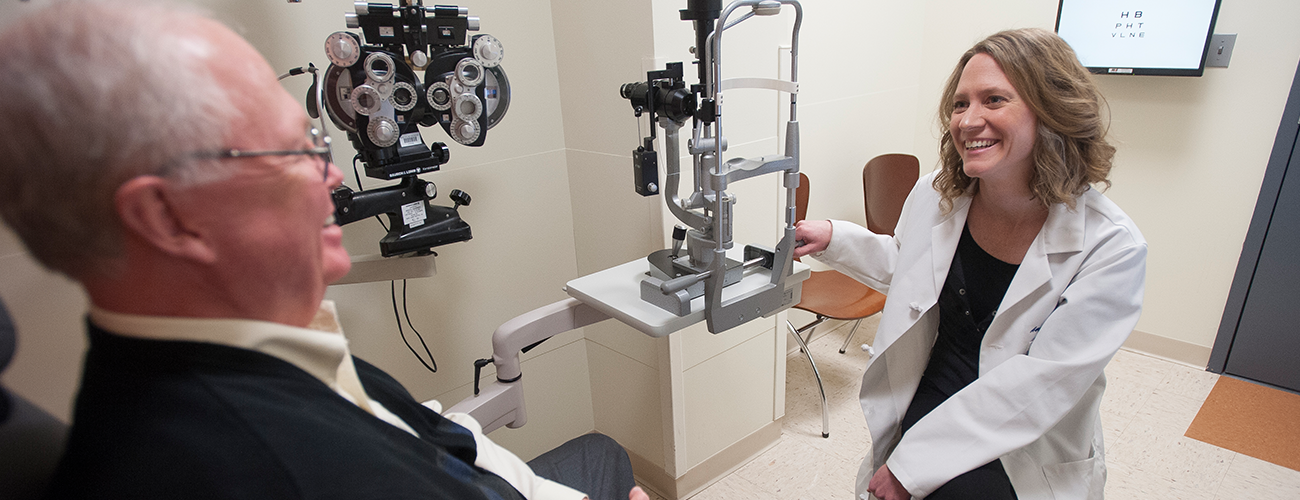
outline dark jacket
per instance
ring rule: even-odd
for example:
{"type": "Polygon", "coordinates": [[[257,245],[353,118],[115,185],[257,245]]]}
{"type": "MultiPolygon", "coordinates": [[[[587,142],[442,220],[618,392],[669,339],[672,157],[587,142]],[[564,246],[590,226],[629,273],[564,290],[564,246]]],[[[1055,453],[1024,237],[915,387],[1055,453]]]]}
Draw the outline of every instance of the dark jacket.
{"type": "Polygon", "coordinates": [[[254,351],[205,343],[144,340],[120,336],[89,325],[90,344],[67,450],[54,479],[51,498],[202,499],[206,498],[347,499],[517,499],[522,498],[506,481],[474,465],[476,442],[469,431],[419,404],[396,380],[374,366],[355,358],[356,369],[367,394],[409,424],[419,434],[418,438],[379,419],[339,396],[322,382],[285,361],[254,351]]]}

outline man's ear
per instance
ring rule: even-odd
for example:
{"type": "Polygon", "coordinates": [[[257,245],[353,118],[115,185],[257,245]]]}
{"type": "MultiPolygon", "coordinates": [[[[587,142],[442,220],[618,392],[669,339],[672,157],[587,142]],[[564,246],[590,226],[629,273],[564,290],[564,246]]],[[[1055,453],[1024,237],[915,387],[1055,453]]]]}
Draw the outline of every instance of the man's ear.
{"type": "Polygon", "coordinates": [[[174,184],[160,177],[147,175],[133,178],[121,185],[115,193],[115,209],[128,238],[133,238],[154,248],[158,251],[179,258],[209,263],[215,261],[216,254],[203,238],[202,233],[192,229],[176,205],[178,193],[174,184]]]}

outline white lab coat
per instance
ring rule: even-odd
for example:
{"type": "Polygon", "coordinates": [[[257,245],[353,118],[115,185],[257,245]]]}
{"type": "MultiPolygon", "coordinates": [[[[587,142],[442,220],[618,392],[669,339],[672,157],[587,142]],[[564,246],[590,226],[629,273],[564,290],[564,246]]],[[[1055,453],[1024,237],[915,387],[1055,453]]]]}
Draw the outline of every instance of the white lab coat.
{"type": "Polygon", "coordinates": [[[937,335],[938,311],[935,307],[966,220],[971,197],[960,197],[947,215],[940,212],[931,174],[919,180],[907,199],[894,237],[875,235],[855,224],[833,220],[832,242],[817,258],[888,295],[874,343],[878,353],[867,365],[859,397],[873,438],[873,452],[862,463],[857,484],[859,498],[868,498],[866,487],[875,470],[884,462],[905,487],[920,499],[954,477],[1000,457],[1019,499],[1100,499],[1103,495],[1105,469],[1099,408],[1105,385],[1103,369],[1130,334],[1139,317],[1143,295],[1147,244],[1135,225],[1115,204],[1091,188],[1077,199],[1074,210],[1061,203],[1050,208],[1047,221],[1030,246],[981,343],[978,379],[941,404],[900,438],[900,422],[916,390],[937,335]]]}

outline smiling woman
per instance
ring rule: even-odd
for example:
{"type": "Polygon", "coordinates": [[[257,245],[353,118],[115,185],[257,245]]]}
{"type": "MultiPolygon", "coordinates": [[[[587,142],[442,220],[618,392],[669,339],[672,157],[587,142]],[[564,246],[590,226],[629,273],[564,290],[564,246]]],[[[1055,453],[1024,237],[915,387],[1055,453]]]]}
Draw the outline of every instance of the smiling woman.
{"type": "Polygon", "coordinates": [[[978,54],[969,61],[964,69],[955,95],[949,132],[962,160],[963,173],[970,178],[980,178],[985,184],[997,181],[1015,183],[1027,187],[1033,169],[1032,154],[1036,135],[1037,121],[1032,111],[1008,80],[996,61],[986,54],[978,54]]]}
{"type": "Polygon", "coordinates": [[[1090,185],[1106,182],[1115,149],[1106,143],[1099,95],[1067,44],[1048,31],[1032,29],[1001,32],[981,41],[960,57],[940,101],[942,167],[913,186],[892,238],[843,221],[800,221],[795,236],[806,243],[794,253],[813,256],[890,296],[877,331],[875,355],[864,372],[860,398],[872,436],[872,453],[861,467],[856,490],[884,500],[907,499],[1101,498],[1106,477],[1098,406],[1106,383],[1101,370],[1130,334],[1141,311],[1147,245],[1131,219],[1090,185]]]}
{"type": "Polygon", "coordinates": [[[1031,112],[1037,137],[1033,145],[1034,168],[1028,184],[1036,197],[1045,207],[1055,203],[1069,203],[1092,184],[1107,183],[1115,148],[1105,141],[1107,127],[1100,110],[1104,99],[1068,44],[1052,33],[1044,30],[1027,29],[998,33],[978,43],[964,54],[949,78],[941,99],[938,115],[943,128],[940,143],[941,170],[934,185],[943,195],[945,206],[974,184],[973,177],[964,172],[962,152],[966,145],[955,141],[952,127],[958,126],[958,89],[964,73],[974,58],[986,59],[971,69],[983,68],[991,60],[1016,99],[1031,112]]]}

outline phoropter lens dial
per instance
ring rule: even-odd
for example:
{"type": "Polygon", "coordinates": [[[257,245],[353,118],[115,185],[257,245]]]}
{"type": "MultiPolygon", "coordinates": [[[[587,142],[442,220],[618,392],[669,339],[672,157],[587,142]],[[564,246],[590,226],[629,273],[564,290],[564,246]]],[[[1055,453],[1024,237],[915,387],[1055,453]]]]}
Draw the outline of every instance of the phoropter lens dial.
{"type": "Polygon", "coordinates": [[[435,82],[427,88],[427,100],[434,109],[440,111],[445,111],[450,109],[452,104],[452,95],[449,86],[443,82],[435,82]]]}
{"type": "Polygon", "coordinates": [[[372,143],[380,147],[389,147],[396,143],[400,134],[400,130],[396,122],[390,118],[382,116],[377,117],[371,117],[367,129],[367,134],[372,143]]]}
{"type": "Polygon", "coordinates": [[[355,64],[359,59],[361,53],[360,44],[355,35],[349,32],[340,31],[332,34],[326,39],[325,46],[325,50],[327,57],[332,64],[342,67],[349,67],[355,64]]]}
{"type": "Polygon", "coordinates": [[[370,80],[376,82],[386,82],[392,79],[396,69],[393,59],[388,54],[381,52],[372,52],[366,59],[364,65],[366,77],[370,80]]]}
{"type": "Polygon", "coordinates": [[[398,111],[404,112],[412,110],[418,102],[418,96],[415,89],[410,83],[404,82],[399,82],[394,85],[390,101],[395,109],[398,111]]]}
{"type": "Polygon", "coordinates": [[[483,106],[477,95],[466,93],[455,96],[453,100],[453,112],[458,119],[469,121],[477,121],[483,110],[483,106]]]}
{"type": "Polygon", "coordinates": [[[353,89],[349,97],[349,101],[354,111],[358,114],[365,116],[369,116],[374,113],[378,112],[384,99],[376,89],[372,86],[363,84],[353,89]]]}
{"type": "Polygon", "coordinates": [[[467,87],[473,87],[479,85],[483,80],[485,71],[483,65],[475,59],[466,57],[457,63],[455,72],[455,76],[458,81],[467,87]]]}
{"type": "Polygon", "coordinates": [[[480,35],[475,37],[473,43],[473,53],[476,59],[485,67],[495,67],[499,65],[502,60],[504,55],[504,51],[502,43],[492,35],[480,35]]]}

